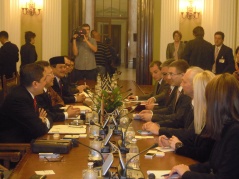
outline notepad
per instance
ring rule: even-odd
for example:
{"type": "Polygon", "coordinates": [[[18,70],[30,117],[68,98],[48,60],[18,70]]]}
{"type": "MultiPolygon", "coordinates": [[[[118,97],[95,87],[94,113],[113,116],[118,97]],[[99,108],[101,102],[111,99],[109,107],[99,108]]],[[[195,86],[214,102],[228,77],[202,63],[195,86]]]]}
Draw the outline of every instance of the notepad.
{"type": "Polygon", "coordinates": [[[69,125],[54,125],[49,131],[48,133],[51,134],[55,133],[64,134],[81,134],[86,133],[86,125],[75,126],[71,125],[73,126],[69,125]]]}

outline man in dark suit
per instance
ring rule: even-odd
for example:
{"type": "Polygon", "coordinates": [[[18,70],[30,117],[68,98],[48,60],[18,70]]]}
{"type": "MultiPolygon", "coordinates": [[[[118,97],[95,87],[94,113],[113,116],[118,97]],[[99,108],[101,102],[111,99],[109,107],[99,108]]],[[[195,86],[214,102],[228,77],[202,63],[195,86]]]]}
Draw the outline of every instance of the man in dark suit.
{"type": "Polygon", "coordinates": [[[158,135],[165,135],[169,137],[172,137],[172,135],[176,135],[180,140],[184,140],[188,138],[188,134],[193,134],[195,133],[194,128],[194,122],[193,124],[194,114],[192,105],[193,93],[193,78],[199,73],[203,72],[202,68],[196,67],[190,67],[186,72],[182,79],[182,86],[184,93],[184,94],[180,96],[176,105],[176,109],[180,107],[178,106],[185,107],[184,113],[177,113],[182,115],[177,116],[174,120],[172,120],[167,117],[162,120],[158,121],[158,124],[160,124],[160,126],[153,123],[154,122],[149,122],[143,125],[143,129],[150,131],[155,134],[158,135]],[[189,101],[185,100],[187,95],[187,99],[191,99],[189,101]],[[183,98],[179,99],[183,96],[184,96],[184,100],[183,98]]]}
{"type": "Polygon", "coordinates": [[[34,63],[37,59],[37,55],[34,44],[35,42],[35,40],[36,34],[31,31],[27,31],[26,33],[25,31],[25,42],[26,42],[25,44],[21,46],[20,52],[21,58],[21,67],[25,65],[30,63],[34,63]]]}
{"type": "Polygon", "coordinates": [[[156,121],[175,120],[179,119],[187,112],[191,105],[191,99],[183,93],[183,90],[181,86],[182,79],[186,71],[189,67],[188,63],[184,60],[179,60],[172,62],[169,66],[168,73],[168,77],[171,81],[171,85],[178,87],[176,91],[176,94],[174,99],[170,105],[164,108],[160,109],[156,111],[144,110],[139,113],[140,117],[145,121],[151,121],[155,122],[156,121]]]}
{"type": "Polygon", "coordinates": [[[15,143],[27,143],[47,133],[51,126],[52,122],[50,119],[48,119],[46,111],[38,107],[34,96],[41,94],[46,83],[46,73],[44,70],[44,68],[36,64],[29,64],[20,70],[20,85],[15,88],[8,94],[3,103],[1,111],[2,116],[0,118],[0,142],[15,143]]]}
{"type": "Polygon", "coordinates": [[[52,87],[62,98],[65,104],[73,103],[78,102],[82,102],[85,100],[85,96],[84,94],[80,94],[72,95],[74,94],[70,93],[68,83],[64,82],[66,81],[61,79],[64,78],[66,73],[66,69],[65,65],[64,56],[56,56],[58,57],[53,57],[49,60],[51,68],[52,68],[54,76],[55,76],[53,83],[53,87],[52,87]]]}
{"type": "Polygon", "coordinates": [[[18,55],[19,50],[17,46],[9,41],[8,38],[9,37],[7,32],[5,31],[1,31],[0,34],[0,41],[3,46],[0,49],[0,75],[5,75],[7,79],[8,78],[11,78],[13,75],[14,72],[16,75],[17,70],[16,69],[16,64],[19,60],[19,53],[18,55]]]}
{"type": "Polygon", "coordinates": [[[162,63],[159,61],[152,61],[149,66],[152,77],[155,81],[156,82],[154,86],[154,90],[152,93],[140,96],[129,96],[128,99],[139,100],[147,100],[148,102],[148,104],[155,103],[157,99],[157,103],[160,105],[158,106],[165,106],[166,94],[169,88],[169,84],[164,80],[163,79],[161,72],[161,67],[160,67],[162,63]]]}
{"type": "Polygon", "coordinates": [[[216,74],[226,73],[227,72],[232,74],[235,70],[235,64],[233,54],[233,52],[231,48],[223,44],[224,38],[224,33],[220,31],[219,31],[214,34],[214,39],[215,45],[213,46],[214,48],[214,61],[215,61],[212,68],[212,72],[216,74]]]}
{"type": "Polygon", "coordinates": [[[64,113],[64,110],[60,109],[60,107],[59,105],[55,106],[52,105],[52,99],[51,101],[52,95],[51,97],[51,92],[49,89],[52,85],[53,87],[53,82],[54,76],[51,68],[48,62],[46,61],[40,61],[36,62],[36,63],[44,68],[46,72],[46,84],[44,88],[44,92],[41,94],[36,96],[38,106],[45,109],[49,115],[50,115],[54,122],[59,121],[63,121],[69,117],[75,117],[80,114],[80,109],[78,108],[73,108],[71,105],[64,113]]]}
{"type": "Polygon", "coordinates": [[[212,44],[208,42],[203,39],[204,35],[204,29],[200,26],[198,26],[193,29],[193,34],[195,37],[195,39],[188,42],[186,44],[183,55],[183,59],[187,61],[190,66],[197,66],[203,69],[207,70],[211,70],[212,68],[213,62],[214,64],[213,48],[212,44]]]}

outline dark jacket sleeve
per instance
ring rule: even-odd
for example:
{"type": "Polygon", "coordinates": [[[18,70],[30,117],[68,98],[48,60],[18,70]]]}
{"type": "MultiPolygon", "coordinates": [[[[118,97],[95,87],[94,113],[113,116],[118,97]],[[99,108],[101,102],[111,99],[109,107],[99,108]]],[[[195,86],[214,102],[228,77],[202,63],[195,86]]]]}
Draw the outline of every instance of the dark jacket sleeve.
{"type": "Polygon", "coordinates": [[[198,135],[194,134],[195,135],[188,135],[188,138],[186,142],[183,142],[184,145],[176,150],[175,153],[181,155],[188,157],[189,157],[200,162],[205,162],[209,160],[209,157],[215,141],[209,138],[203,138],[198,135]]]}
{"type": "MultiPolygon", "coordinates": [[[[182,95],[180,96],[173,113],[169,114],[170,112],[170,106],[166,107],[168,108],[160,109],[158,112],[160,113],[155,113],[154,111],[154,114],[152,118],[152,122],[166,121],[169,120],[177,120],[182,118],[189,109],[191,106],[191,100],[188,96],[184,95],[182,95]],[[164,114],[162,113],[165,112],[164,114]]],[[[173,105],[172,108],[174,108],[173,105]]]]}

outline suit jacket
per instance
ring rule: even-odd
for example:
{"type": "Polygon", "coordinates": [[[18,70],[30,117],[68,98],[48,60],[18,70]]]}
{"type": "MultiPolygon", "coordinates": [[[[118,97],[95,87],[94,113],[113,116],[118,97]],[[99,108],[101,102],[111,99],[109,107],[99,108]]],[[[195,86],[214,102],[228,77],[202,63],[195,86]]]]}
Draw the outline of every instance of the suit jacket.
{"type": "Polygon", "coordinates": [[[188,62],[190,66],[197,66],[205,70],[212,70],[212,66],[214,63],[214,50],[212,44],[206,41],[202,38],[201,37],[197,37],[193,40],[191,40],[186,44],[183,55],[183,59],[187,61],[188,62]]]}
{"type": "Polygon", "coordinates": [[[59,108],[59,106],[53,107],[52,104],[50,93],[49,95],[48,93],[44,91],[42,94],[36,96],[37,103],[39,108],[44,108],[47,112],[50,117],[51,117],[54,122],[60,121],[64,121],[65,119],[64,111],[59,108]]]}
{"type": "Polygon", "coordinates": [[[25,65],[30,63],[34,63],[37,59],[37,54],[35,48],[35,46],[30,43],[27,43],[23,45],[23,47],[22,45],[20,50],[21,60],[21,67],[25,65]]]}
{"type": "Polygon", "coordinates": [[[16,64],[19,60],[19,53],[18,55],[19,50],[17,46],[14,44],[10,42],[6,42],[0,49],[0,68],[1,75],[6,75],[6,78],[11,78],[13,75],[13,73],[16,73],[16,64]]]}
{"type": "MultiPolygon", "coordinates": [[[[216,59],[216,74],[226,73],[227,72],[232,74],[235,70],[235,65],[232,49],[228,47],[223,44],[221,47],[216,59]]],[[[215,50],[215,45],[213,46],[214,48],[215,50]]]]}
{"type": "Polygon", "coordinates": [[[167,96],[165,95],[167,95],[167,91],[169,90],[170,85],[168,84],[163,80],[162,81],[159,88],[158,87],[159,83],[157,82],[154,86],[154,91],[152,93],[141,96],[139,96],[139,100],[146,100],[150,98],[151,97],[155,97],[156,101],[159,105],[160,106],[165,106],[167,96]]]}
{"type": "Polygon", "coordinates": [[[71,83],[70,80],[70,76],[66,76],[68,77],[64,77],[60,79],[62,80],[64,84],[68,86],[68,90],[70,94],[74,94],[79,93],[79,91],[76,87],[76,84],[75,83],[71,83]]]}
{"type": "MultiPolygon", "coordinates": [[[[11,91],[6,97],[2,106],[1,113],[3,115],[0,119],[0,142],[17,143],[27,143],[34,139],[35,139],[47,133],[49,129],[47,127],[45,123],[43,123],[39,116],[38,112],[35,111],[33,99],[31,95],[24,86],[18,86],[11,91]]],[[[52,126],[52,121],[49,119],[49,121],[52,126]]]]}
{"type": "MultiPolygon", "coordinates": [[[[169,43],[167,46],[166,53],[166,59],[174,59],[174,53],[175,49],[174,42],[173,43],[169,43]]],[[[185,45],[181,40],[180,42],[178,52],[178,59],[182,59],[183,52],[184,52],[185,45]]]]}
{"type": "Polygon", "coordinates": [[[213,139],[209,138],[201,137],[201,135],[193,134],[191,134],[187,136],[187,137],[183,142],[184,145],[176,150],[175,153],[181,155],[188,157],[189,157],[200,162],[204,162],[208,161],[215,142],[213,139]]]}
{"type": "Polygon", "coordinates": [[[222,131],[221,138],[220,140],[216,141],[212,151],[210,157],[209,161],[205,163],[200,163],[188,166],[190,167],[190,171],[185,172],[182,177],[182,179],[220,179],[238,179],[239,173],[238,167],[239,165],[239,144],[238,140],[239,136],[239,123],[232,119],[232,122],[225,124],[225,125],[222,131]]]}
{"type": "Polygon", "coordinates": [[[155,122],[171,120],[174,120],[181,119],[181,117],[185,115],[191,108],[191,99],[189,96],[185,95],[182,93],[179,97],[176,103],[176,95],[175,95],[173,100],[171,104],[168,106],[166,108],[155,111],[154,112],[154,116],[153,114],[152,121],[155,122]]]}
{"type": "Polygon", "coordinates": [[[54,80],[52,88],[53,88],[55,92],[57,92],[59,96],[61,96],[65,104],[74,103],[75,103],[75,99],[74,95],[69,92],[69,87],[67,83],[66,84],[65,80],[62,80],[62,92],[61,90],[58,83],[56,78],[54,78],[54,80]]]}

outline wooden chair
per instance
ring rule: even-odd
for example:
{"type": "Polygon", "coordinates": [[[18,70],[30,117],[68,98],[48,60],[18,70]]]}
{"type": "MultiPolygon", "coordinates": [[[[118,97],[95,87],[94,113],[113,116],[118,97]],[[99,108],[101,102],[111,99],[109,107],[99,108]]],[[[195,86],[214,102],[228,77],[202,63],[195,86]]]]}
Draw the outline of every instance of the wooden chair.
{"type": "Polygon", "coordinates": [[[5,98],[7,94],[11,91],[13,87],[17,86],[19,83],[19,77],[18,73],[14,74],[16,73],[13,73],[13,77],[11,78],[6,79],[5,74],[3,77],[2,82],[3,94],[4,98],[5,98]]]}
{"type": "Polygon", "coordinates": [[[7,168],[8,169],[10,169],[10,164],[11,162],[15,163],[19,162],[22,157],[23,157],[26,152],[30,151],[30,144],[24,143],[4,143],[0,144],[0,160],[3,161],[3,166],[7,168]]]}
{"type": "Polygon", "coordinates": [[[1,106],[5,96],[4,97],[3,84],[3,80],[1,79],[3,79],[1,75],[0,77],[0,106],[1,106]]]}

